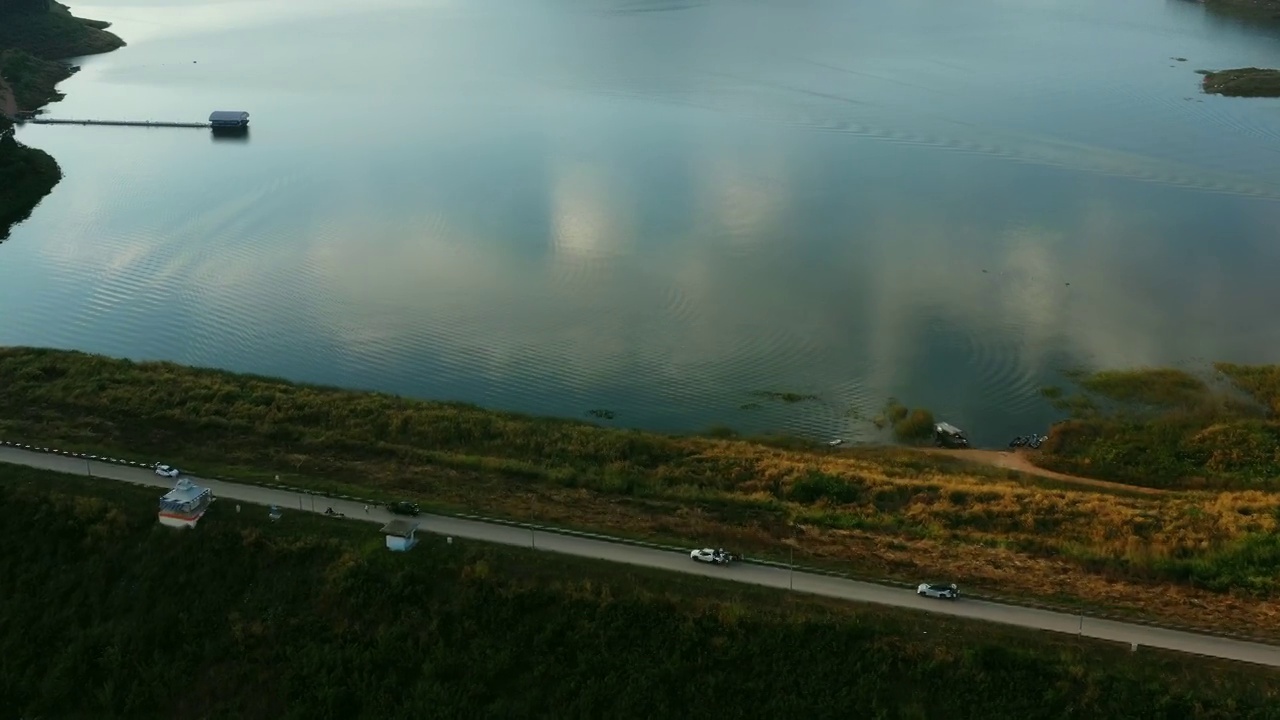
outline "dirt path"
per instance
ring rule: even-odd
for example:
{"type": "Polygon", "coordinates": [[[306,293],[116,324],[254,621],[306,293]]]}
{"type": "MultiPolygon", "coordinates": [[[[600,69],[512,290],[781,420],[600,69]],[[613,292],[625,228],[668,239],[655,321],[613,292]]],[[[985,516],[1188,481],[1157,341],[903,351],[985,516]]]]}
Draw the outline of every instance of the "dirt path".
{"type": "Polygon", "coordinates": [[[926,448],[925,452],[952,457],[973,462],[1006,469],[1010,469],[1028,474],[1069,483],[1116,490],[1121,490],[1145,494],[1160,495],[1168,493],[1164,490],[1093,479],[1054,471],[1039,467],[1033,464],[1027,456],[1028,451],[1021,452],[1014,450],[1005,451],[972,449],[965,450],[926,448]]]}
{"type": "Polygon", "coordinates": [[[14,96],[11,90],[2,77],[0,77],[0,114],[12,118],[16,116],[18,110],[14,96]]]}

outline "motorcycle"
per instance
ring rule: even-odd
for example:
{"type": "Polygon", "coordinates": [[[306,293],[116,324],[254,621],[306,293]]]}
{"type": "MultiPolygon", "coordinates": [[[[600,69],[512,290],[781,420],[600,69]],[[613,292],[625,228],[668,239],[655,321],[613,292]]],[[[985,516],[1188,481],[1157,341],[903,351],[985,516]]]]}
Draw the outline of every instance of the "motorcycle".
{"type": "Polygon", "coordinates": [[[1032,449],[1036,449],[1040,448],[1043,442],[1048,439],[1047,435],[1042,436],[1035,433],[1025,436],[1018,436],[1009,442],[1009,448],[1029,447],[1032,449]]]}

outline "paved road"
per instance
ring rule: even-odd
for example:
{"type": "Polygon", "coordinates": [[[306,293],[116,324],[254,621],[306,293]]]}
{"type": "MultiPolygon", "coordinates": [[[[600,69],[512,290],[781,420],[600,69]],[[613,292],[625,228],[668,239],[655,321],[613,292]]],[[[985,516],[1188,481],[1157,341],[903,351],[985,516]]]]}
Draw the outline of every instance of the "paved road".
{"type": "MultiPolygon", "coordinates": [[[[432,533],[526,547],[584,557],[707,576],[783,589],[793,586],[796,591],[835,598],[907,608],[1062,633],[1280,667],[1280,646],[1275,646],[977,600],[944,601],[921,598],[909,590],[778,568],[747,563],[729,567],[718,567],[692,562],[687,554],[489,523],[434,515],[420,515],[420,529],[432,533]]],[[[210,487],[218,498],[306,511],[322,512],[329,506],[355,520],[384,523],[393,518],[389,512],[372,506],[366,514],[363,503],[297,494],[292,492],[193,477],[194,482],[210,487]]],[[[146,470],[0,446],[0,462],[168,488],[173,482],[146,470]]]]}

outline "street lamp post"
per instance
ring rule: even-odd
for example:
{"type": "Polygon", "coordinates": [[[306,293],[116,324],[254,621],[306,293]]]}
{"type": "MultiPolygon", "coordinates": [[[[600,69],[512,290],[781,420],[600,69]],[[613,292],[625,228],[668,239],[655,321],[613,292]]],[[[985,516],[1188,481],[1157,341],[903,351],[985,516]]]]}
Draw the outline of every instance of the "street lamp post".
{"type": "Polygon", "coordinates": [[[536,549],[536,537],[534,528],[531,525],[530,529],[531,539],[531,547],[536,549]]]}
{"type": "Polygon", "coordinates": [[[87,459],[86,460],[86,464],[87,476],[92,477],[91,461],[87,459]]]}
{"type": "Polygon", "coordinates": [[[790,528],[792,532],[792,542],[789,548],[789,590],[794,590],[794,550],[797,542],[800,529],[798,525],[794,521],[790,523],[790,528]]]}

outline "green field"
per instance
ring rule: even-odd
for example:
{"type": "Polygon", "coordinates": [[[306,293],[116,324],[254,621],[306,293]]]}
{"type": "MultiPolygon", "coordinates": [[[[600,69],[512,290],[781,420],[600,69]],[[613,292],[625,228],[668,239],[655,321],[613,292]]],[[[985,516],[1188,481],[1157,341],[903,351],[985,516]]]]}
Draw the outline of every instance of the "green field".
{"type": "Polygon", "coordinates": [[[904,718],[1006,719],[1277,718],[1280,681],[1268,670],[925,615],[802,598],[779,592],[540,553],[428,536],[410,554],[389,553],[374,525],[292,513],[273,525],[262,508],[216,503],[195,531],[174,531],[155,523],[156,490],[11,467],[0,468],[0,576],[13,591],[0,594],[0,704],[12,717],[175,718],[388,718],[418,714],[435,718],[904,718]]]}

